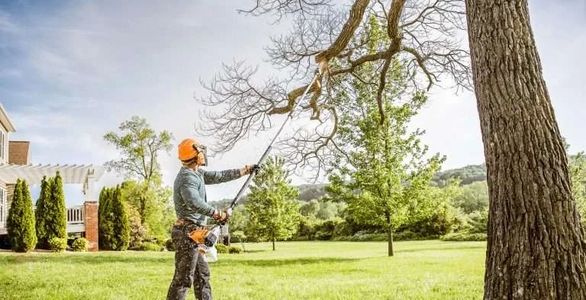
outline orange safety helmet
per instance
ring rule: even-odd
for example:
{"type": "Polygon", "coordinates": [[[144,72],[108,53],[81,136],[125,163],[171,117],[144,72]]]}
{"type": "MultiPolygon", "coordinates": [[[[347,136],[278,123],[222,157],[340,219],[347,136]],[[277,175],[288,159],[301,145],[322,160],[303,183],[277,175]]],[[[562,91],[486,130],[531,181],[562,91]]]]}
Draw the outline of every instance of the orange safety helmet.
{"type": "Polygon", "coordinates": [[[197,164],[203,166],[207,165],[206,147],[200,144],[194,139],[187,138],[182,141],[178,146],[178,159],[184,162],[189,162],[197,157],[197,164]]]}

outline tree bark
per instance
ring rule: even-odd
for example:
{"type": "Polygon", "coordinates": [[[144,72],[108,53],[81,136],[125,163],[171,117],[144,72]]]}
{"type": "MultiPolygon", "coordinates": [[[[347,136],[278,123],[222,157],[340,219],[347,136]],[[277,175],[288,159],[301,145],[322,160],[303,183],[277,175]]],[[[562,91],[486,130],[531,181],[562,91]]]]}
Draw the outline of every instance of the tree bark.
{"type": "Polygon", "coordinates": [[[272,238],[272,250],[275,251],[276,249],[275,244],[276,240],[274,236],[272,238]]]}
{"type": "Polygon", "coordinates": [[[586,299],[586,247],[585,236],[571,191],[565,150],[542,74],[541,65],[529,21],[527,0],[496,0],[490,1],[466,0],[468,28],[474,82],[487,166],[490,204],[484,299],[586,299]]]}
{"type": "Polygon", "coordinates": [[[385,213],[385,214],[387,225],[387,231],[388,251],[388,255],[389,257],[394,256],[393,243],[393,230],[392,226],[390,213],[385,213]]]}

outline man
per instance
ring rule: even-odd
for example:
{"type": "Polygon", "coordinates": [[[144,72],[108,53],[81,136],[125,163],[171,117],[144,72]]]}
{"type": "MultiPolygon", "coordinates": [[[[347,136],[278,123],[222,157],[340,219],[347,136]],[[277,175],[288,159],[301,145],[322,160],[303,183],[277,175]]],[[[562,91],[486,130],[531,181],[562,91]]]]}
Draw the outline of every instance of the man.
{"type": "Polygon", "coordinates": [[[206,148],[193,139],[185,139],[178,145],[178,157],[182,162],[182,166],[174,182],[174,192],[173,196],[176,214],[178,219],[172,230],[172,239],[176,249],[175,256],[175,273],[168,292],[167,300],[185,299],[188,290],[193,283],[196,299],[212,299],[210,281],[210,270],[204,254],[198,251],[198,244],[189,236],[194,236],[195,230],[206,225],[207,217],[211,217],[218,222],[227,222],[231,212],[217,210],[207,203],[205,184],[215,184],[230,181],[251,173],[256,170],[257,166],[246,166],[241,169],[234,169],[222,171],[206,171],[198,167],[207,165],[206,148]]]}

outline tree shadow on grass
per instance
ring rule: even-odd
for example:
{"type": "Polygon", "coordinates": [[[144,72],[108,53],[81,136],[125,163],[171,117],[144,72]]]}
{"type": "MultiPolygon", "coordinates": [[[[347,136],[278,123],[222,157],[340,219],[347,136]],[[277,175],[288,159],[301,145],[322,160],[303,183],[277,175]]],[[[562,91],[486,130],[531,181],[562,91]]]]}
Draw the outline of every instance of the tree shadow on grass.
{"type": "Polygon", "coordinates": [[[486,249],[486,246],[482,245],[484,246],[467,246],[450,248],[442,247],[417,248],[396,250],[395,252],[398,253],[404,253],[421,252],[436,251],[440,252],[453,251],[458,251],[468,249],[486,249]]]}
{"type": "Polygon", "coordinates": [[[234,260],[223,262],[221,260],[215,264],[222,265],[228,265],[232,266],[237,265],[247,266],[270,267],[278,266],[299,265],[322,264],[330,264],[346,262],[351,262],[361,260],[357,258],[326,258],[307,258],[285,259],[262,259],[240,260],[234,260]]]}
{"type": "Polygon", "coordinates": [[[127,252],[120,252],[119,255],[104,255],[89,253],[80,255],[76,254],[62,253],[58,254],[50,253],[38,255],[38,254],[13,255],[2,257],[0,257],[0,265],[5,264],[45,263],[81,264],[92,265],[96,265],[118,263],[143,264],[149,264],[168,263],[173,261],[173,255],[170,255],[162,257],[155,257],[143,255],[125,255],[127,252]]]}

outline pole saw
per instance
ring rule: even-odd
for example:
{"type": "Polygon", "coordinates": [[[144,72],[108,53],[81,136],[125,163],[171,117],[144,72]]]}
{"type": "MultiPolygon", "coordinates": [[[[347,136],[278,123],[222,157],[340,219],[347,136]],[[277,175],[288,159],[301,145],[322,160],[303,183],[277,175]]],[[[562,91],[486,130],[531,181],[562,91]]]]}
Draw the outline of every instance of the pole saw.
{"type": "MultiPolygon", "coordinates": [[[[295,102],[289,113],[279,129],[258,161],[256,165],[260,167],[268,157],[272,149],[275,142],[289,121],[293,118],[293,114],[298,104],[303,101],[311,88],[321,74],[322,65],[315,72],[315,74],[312,80],[303,93],[297,102],[295,102]]],[[[221,229],[225,224],[224,222],[212,227],[209,231],[205,239],[205,246],[209,249],[215,249],[215,245],[220,237],[221,229]]],[[[245,193],[256,174],[258,171],[252,171],[230,204],[227,210],[230,215],[232,210],[245,193]]],[[[209,253],[214,262],[217,256],[216,253],[209,253]]]]}

